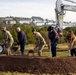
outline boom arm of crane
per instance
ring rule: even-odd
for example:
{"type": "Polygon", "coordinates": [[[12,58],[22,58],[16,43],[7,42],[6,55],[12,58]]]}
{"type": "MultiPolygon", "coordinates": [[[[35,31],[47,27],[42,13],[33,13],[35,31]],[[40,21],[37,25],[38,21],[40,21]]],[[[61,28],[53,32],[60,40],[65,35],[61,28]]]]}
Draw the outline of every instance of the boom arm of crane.
{"type": "Polygon", "coordinates": [[[56,3],[55,14],[56,12],[56,27],[60,29],[62,32],[63,28],[63,16],[65,15],[65,11],[71,11],[76,12],[76,6],[70,5],[65,5],[60,1],[62,0],[57,0],[56,3]]]}

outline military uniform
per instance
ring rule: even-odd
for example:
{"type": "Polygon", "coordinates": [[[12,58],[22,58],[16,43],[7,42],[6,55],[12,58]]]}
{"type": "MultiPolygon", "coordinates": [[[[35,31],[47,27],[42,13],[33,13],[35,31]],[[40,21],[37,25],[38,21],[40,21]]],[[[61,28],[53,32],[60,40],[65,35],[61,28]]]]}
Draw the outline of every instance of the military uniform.
{"type": "Polygon", "coordinates": [[[6,30],[7,31],[3,32],[4,37],[5,41],[5,52],[7,55],[11,55],[11,48],[14,42],[14,40],[10,32],[6,30]]]}
{"type": "Polygon", "coordinates": [[[40,33],[38,32],[37,31],[35,35],[36,41],[37,39],[36,45],[34,49],[38,48],[38,56],[42,56],[42,51],[44,47],[46,44],[45,40],[44,39],[40,33]]]}

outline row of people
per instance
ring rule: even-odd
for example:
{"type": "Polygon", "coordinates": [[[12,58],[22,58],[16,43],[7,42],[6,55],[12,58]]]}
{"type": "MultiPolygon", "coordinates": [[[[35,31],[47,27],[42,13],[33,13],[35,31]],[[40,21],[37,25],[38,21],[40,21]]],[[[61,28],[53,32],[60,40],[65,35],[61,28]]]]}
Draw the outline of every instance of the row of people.
{"type": "MultiPolygon", "coordinates": [[[[52,27],[50,25],[47,30],[47,34],[46,35],[47,41],[45,41],[45,40],[42,35],[38,32],[37,33],[36,29],[32,29],[32,33],[35,35],[36,41],[37,41],[35,46],[34,49],[34,50],[38,49],[38,56],[42,56],[42,52],[44,47],[46,44],[47,42],[48,48],[48,50],[49,48],[52,54],[52,57],[56,57],[56,47],[58,43],[59,35],[61,34],[58,35],[57,31],[52,27]]],[[[76,37],[73,33],[72,31],[68,31],[67,36],[67,40],[68,44],[70,51],[69,49],[70,53],[68,53],[72,56],[75,55],[76,57],[76,37]]],[[[7,55],[11,55],[11,48],[14,42],[14,40],[11,34],[6,28],[7,27],[3,27],[2,32],[3,30],[3,34],[5,38],[5,42],[7,47],[6,46],[7,50],[6,48],[6,53],[7,55]]],[[[18,43],[20,46],[21,54],[24,55],[25,47],[27,42],[27,38],[25,33],[22,31],[20,27],[17,27],[18,39],[19,43],[18,43]]]]}
{"type": "MultiPolygon", "coordinates": [[[[12,54],[11,51],[12,46],[14,42],[14,40],[11,34],[6,28],[7,27],[3,27],[3,29],[2,29],[5,41],[6,48],[5,52],[7,55],[11,55],[12,54]]],[[[42,51],[44,47],[46,44],[45,40],[40,33],[35,30],[37,29],[32,29],[32,33],[34,34],[37,41],[36,45],[35,45],[34,49],[35,51],[37,47],[38,49],[38,56],[42,56],[42,51]]],[[[24,53],[26,45],[27,41],[27,38],[25,32],[24,34],[24,30],[23,32],[20,27],[17,27],[16,32],[17,30],[18,36],[18,42],[19,40],[18,45],[20,45],[21,56],[22,55],[26,55],[24,54],[25,52],[24,53]]]]}

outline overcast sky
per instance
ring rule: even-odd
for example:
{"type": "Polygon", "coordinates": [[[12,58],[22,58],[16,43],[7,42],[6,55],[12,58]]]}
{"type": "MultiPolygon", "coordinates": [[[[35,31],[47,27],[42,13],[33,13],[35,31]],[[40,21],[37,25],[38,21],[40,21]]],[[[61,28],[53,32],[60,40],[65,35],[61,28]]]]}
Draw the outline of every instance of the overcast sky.
{"type": "MultiPolygon", "coordinates": [[[[55,10],[54,12],[56,0],[0,0],[0,17],[14,16],[15,17],[28,17],[29,18],[33,16],[38,16],[43,18],[46,19],[46,18],[51,20],[51,19],[55,20],[55,10]]],[[[76,22],[76,12],[69,12],[71,11],[67,12],[66,10],[66,14],[64,18],[64,21],[69,21],[76,22]]],[[[66,2],[63,0],[62,1],[65,5],[66,2]]],[[[69,1],[68,4],[71,4],[69,1]]],[[[72,0],[74,1],[76,0],[72,0]]]]}

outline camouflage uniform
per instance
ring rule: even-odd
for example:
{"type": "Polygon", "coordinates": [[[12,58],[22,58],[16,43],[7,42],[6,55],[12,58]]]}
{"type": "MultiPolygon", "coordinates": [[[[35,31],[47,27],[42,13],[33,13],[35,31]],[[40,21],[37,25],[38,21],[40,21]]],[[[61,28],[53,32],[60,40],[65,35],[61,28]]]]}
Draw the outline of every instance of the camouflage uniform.
{"type": "Polygon", "coordinates": [[[40,33],[38,32],[36,32],[35,37],[37,41],[36,45],[34,49],[38,48],[38,56],[42,56],[42,51],[44,47],[46,44],[45,40],[44,39],[40,33]]]}
{"type": "Polygon", "coordinates": [[[5,41],[5,52],[7,55],[11,55],[11,48],[14,42],[13,38],[10,32],[6,30],[7,31],[3,32],[4,37],[5,41]]]}

